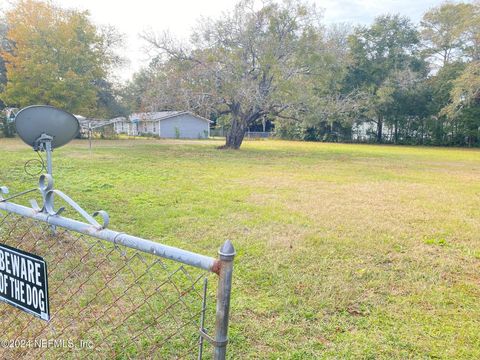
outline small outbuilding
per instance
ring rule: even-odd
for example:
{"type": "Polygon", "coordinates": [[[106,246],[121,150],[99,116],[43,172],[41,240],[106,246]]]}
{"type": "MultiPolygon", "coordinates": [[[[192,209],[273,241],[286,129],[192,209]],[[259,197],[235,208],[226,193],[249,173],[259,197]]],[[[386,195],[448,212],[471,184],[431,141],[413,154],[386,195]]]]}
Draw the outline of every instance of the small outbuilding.
{"type": "Polygon", "coordinates": [[[138,113],[130,115],[128,119],[120,118],[114,122],[114,129],[117,134],[125,134],[133,136],[146,135],[158,136],[162,138],[192,138],[190,139],[207,138],[210,136],[210,125],[211,121],[207,119],[187,111],[160,111],[162,112],[138,113]]]}

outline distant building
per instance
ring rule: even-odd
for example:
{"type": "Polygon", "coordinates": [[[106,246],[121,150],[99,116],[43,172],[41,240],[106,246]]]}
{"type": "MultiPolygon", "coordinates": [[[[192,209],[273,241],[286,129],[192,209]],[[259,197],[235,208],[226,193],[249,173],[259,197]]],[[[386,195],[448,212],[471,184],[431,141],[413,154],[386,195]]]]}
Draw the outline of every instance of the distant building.
{"type": "MultiPolygon", "coordinates": [[[[352,125],[352,140],[356,142],[366,142],[375,141],[377,136],[377,124],[370,122],[363,122],[352,125]]],[[[393,139],[393,128],[384,123],[382,129],[382,140],[389,141],[393,139]]]]}
{"type": "Polygon", "coordinates": [[[104,137],[109,138],[113,137],[117,134],[114,129],[114,124],[119,121],[124,120],[125,122],[125,117],[120,117],[108,120],[91,118],[87,118],[83,116],[79,115],[73,115],[78,119],[80,126],[80,132],[79,136],[82,138],[89,138],[89,133],[94,134],[99,134],[104,137]]]}
{"type": "Polygon", "coordinates": [[[16,115],[19,111],[19,109],[17,108],[5,108],[3,111],[3,112],[6,117],[8,122],[13,122],[15,119],[16,115]]]}
{"type": "Polygon", "coordinates": [[[125,134],[133,136],[144,135],[154,135],[163,138],[208,138],[210,135],[210,120],[186,111],[160,111],[162,112],[140,113],[131,114],[128,119],[122,118],[115,119],[114,124],[114,131],[118,134],[125,134]]]}

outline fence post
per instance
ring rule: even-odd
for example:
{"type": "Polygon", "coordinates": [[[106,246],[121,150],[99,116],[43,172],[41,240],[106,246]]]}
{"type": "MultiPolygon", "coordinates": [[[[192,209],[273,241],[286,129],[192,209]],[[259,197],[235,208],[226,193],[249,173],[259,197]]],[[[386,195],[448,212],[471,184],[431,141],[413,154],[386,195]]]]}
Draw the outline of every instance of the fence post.
{"type": "Polygon", "coordinates": [[[226,349],[228,341],[228,327],[229,319],[230,301],[232,284],[233,262],[236,253],[232,243],[228,239],[222,246],[219,251],[220,262],[221,264],[219,275],[219,279],[217,291],[216,312],[215,339],[215,349],[214,360],[224,360],[226,357],[226,349]]]}

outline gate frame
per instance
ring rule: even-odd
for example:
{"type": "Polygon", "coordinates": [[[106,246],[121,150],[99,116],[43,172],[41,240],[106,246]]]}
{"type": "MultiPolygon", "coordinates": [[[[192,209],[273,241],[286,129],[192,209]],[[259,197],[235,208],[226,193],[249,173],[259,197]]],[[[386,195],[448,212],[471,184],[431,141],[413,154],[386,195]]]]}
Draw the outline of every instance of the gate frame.
{"type": "MultiPolygon", "coordinates": [[[[226,359],[230,305],[232,285],[233,261],[236,254],[233,244],[228,240],[222,245],[218,252],[219,258],[217,259],[160,243],[108,229],[109,217],[105,211],[97,211],[91,216],[69,197],[61,191],[54,189],[54,180],[50,174],[42,174],[39,180],[39,187],[19,193],[3,199],[2,193],[6,195],[10,192],[6,186],[0,186],[0,209],[8,213],[12,213],[50,225],[53,231],[59,227],[143,252],[205,270],[218,275],[218,281],[216,299],[216,310],[215,333],[213,338],[207,334],[203,326],[203,319],[199,330],[200,344],[203,344],[203,338],[214,346],[214,360],[222,360],[226,359]],[[87,223],[60,216],[64,208],[54,211],[53,199],[57,194],[89,222],[87,223]],[[42,194],[43,206],[40,208],[35,200],[30,200],[31,208],[10,202],[14,198],[36,191],[37,189],[42,194]],[[103,218],[103,225],[99,224],[94,218],[99,215],[103,218]]],[[[201,315],[204,316],[204,308],[201,315]]]]}

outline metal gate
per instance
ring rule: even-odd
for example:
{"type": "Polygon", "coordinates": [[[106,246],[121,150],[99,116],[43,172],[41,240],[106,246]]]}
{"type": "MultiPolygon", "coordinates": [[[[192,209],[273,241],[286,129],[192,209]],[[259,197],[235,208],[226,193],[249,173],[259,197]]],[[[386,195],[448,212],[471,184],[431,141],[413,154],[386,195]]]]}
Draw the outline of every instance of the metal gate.
{"type": "Polygon", "coordinates": [[[226,355],[233,262],[235,251],[230,241],[223,243],[217,259],[162,244],[108,229],[109,218],[106,212],[100,211],[90,215],[68,196],[54,187],[53,177],[49,174],[40,176],[39,187],[9,197],[7,187],[0,187],[0,243],[41,256],[47,262],[51,316],[49,322],[39,319],[6,304],[0,304],[0,324],[2,331],[0,342],[0,358],[114,358],[118,359],[139,358],[200,358],[207,355],[216,359],[225,359],[226,355]],[[36,191],[40,192],[42,203],[31,200],[28,206],[12,202],[36,191]],[[74,210],[71,217],[64,217],[65,207],[55,211],[54,202],[60,200],[74,210]],[[217,291],[208,287],[212,282],[217,291]]]}

